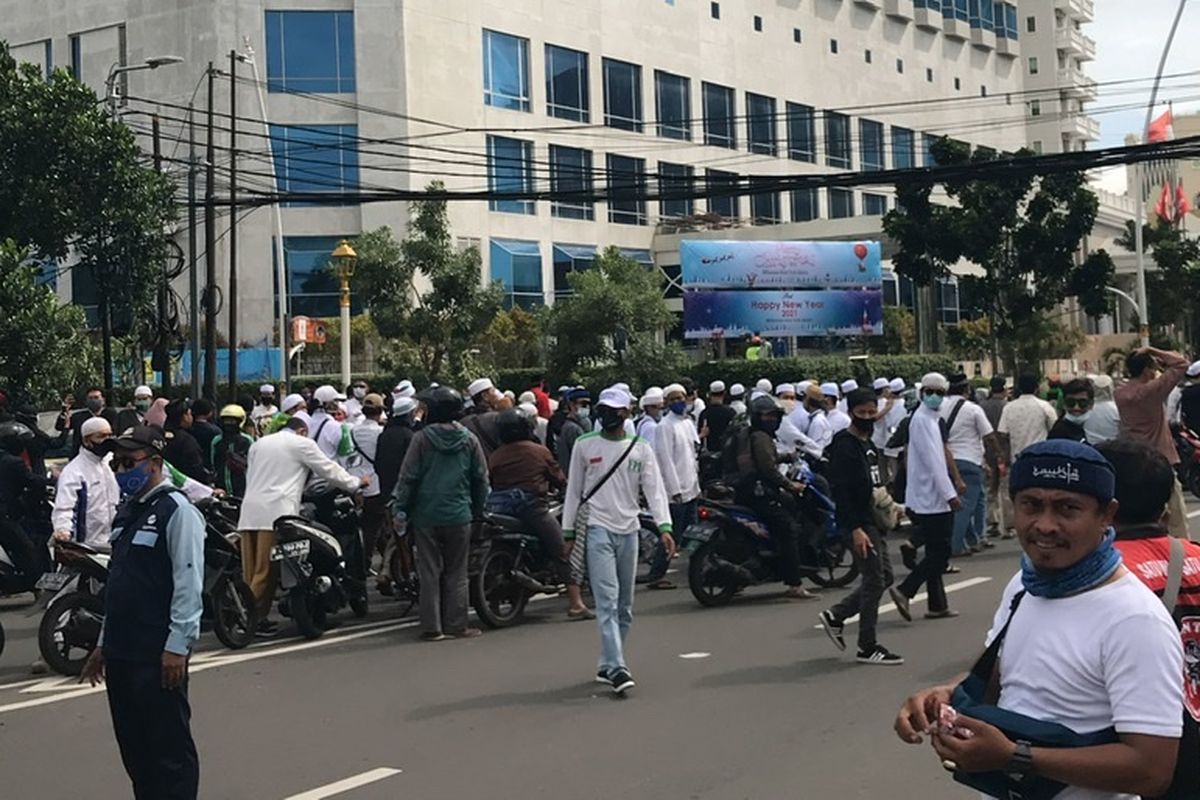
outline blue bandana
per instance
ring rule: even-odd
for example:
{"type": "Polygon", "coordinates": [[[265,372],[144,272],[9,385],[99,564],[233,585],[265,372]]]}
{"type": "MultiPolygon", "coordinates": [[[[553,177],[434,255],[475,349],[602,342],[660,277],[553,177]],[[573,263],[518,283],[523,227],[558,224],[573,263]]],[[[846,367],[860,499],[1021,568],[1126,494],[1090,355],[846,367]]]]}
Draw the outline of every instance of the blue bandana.
{"type": "Polygon", "coordinates": [[[1075,595],[1092,588],[1108,580],[1122,564],[1120,552],[1114,547],[1115,530],[1110,527],[1097,549],[1067,569],[1050,573],[1039,572],[1025,553],[1021,558],[1023,588],[1033,596],[1054,599],[1075,595]]]}

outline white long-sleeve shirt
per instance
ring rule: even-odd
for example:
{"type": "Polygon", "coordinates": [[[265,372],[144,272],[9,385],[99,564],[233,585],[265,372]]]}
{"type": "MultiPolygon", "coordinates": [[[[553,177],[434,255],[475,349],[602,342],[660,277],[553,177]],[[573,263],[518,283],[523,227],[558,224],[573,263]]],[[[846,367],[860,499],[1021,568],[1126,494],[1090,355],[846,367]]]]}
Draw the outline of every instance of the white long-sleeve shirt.
{"type": "Polygon", "coordinates": [[[275,520],[282,516],[294,515],[299,512],[304,489],[310,474],[347,491],[354,491],[361,482],[326,456],[314,441],[286,429],[262,438],[252,445],[247,455],[247,484],[238,525],[238,530],[265,530],[273,528],[275,520]]]}
{"type": "Polygon", "coordinates": [[[834,432],[825,412],[820,410],[809,413],[809,423],[805,434],[823,451],[832,441],[834,432]]]}
{"type": "Polygon", "coordinates": [[[658,426],[653,447],[663,481],[664,491],[668,498],[680,496],[682,502],[689,502],[700,495],[696,444],[698,437],[693,420],[688,415],[680,416],[672,413],[665,416],[658,426]]]}
{"type": "Polygon", "coordinates": [[[912,511],[924,514],[936,514],[950,511],[949,501],[958,495],[950,476],[946,458],[946,449],[942,436],[939,413],[923,406],[915,412],[910,423],[906,465],[907,473],[907,486],[904,506],[912,511]]]}
{"type": "Polygon", "coordinates": [[[634,424],[634,430],[635,434],[645,440],[651,447],[655,446],[658,429],[661,425],[660,421],[649,415],[645,415],[634,424]]]}
{"type": "Polygon", "coordinates": [[[58,479],[51,519],[53,530],[69,532],[74,540],[91,546],[108,544],[112,524],[120,498],[120,492],[107,457],[100,457],[84,448],[64,467],[58,479]]]}
{"type": "Polygon", "coordinates": [[[823,448],[819,446],[809,437],[798,429],[793,421],[793,417],[796,412],[783,418],[781,425],[776,434],[776,441],[777,451],[785,454],[801,451],[816,458],[821,458],[823,454],[823,448]]]}
{"type": "Polygon", "coordinates": [[[332,459],[345,455],[342,451],[343,428],[341,423],[328,414],[324,409],[319,409],[311,415],[311,419],[308,424],[309,437],[317,443],[321,451],[328,457],[332,459]]]}
{"type": "MultiPolygon", "coordinates": [[[[580,525],[598,526],[614,533],[635,534],[640,529],[639,512],[639,490],[646,498],[649,510],[661,531],[671,531],[671,522],[668,500],[664,490],[660,471],[652,449],[644,440],[636,439],[631,451],[609,480],[604,483],[589,501],[586,508],[586,523],[580,518],[580,525]]],[[[574,532],[583,496],[592,490],[630,446],[631,437],[613,440],[596,432],[579,436],[573,447],[562,521],[564,532],[574,532]]]]}
{"type": "Polygon", "coordinates": [[[835,434],[850,427],[851,421],[849,415],[840,408],[831,409],[827,414],[827,419],[831,430],[831,434],[835,434]]]}

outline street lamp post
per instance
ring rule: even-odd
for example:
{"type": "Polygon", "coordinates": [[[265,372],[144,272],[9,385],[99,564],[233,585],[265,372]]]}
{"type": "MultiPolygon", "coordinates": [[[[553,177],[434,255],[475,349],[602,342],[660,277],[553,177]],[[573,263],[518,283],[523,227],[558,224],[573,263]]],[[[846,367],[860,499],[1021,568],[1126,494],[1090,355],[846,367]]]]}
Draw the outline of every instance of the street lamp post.
{"type": "Polygon", "coordinates": [[[343,387],[348,386],[351,381],[350,314],[351,306],[349,280],[353,274],[357,255],[347,240],[342,240],[331,255],[340,283],[340,303],[341,325],[340,335],[341,355],[341,383],[343,387]]]}
{"type": "Polygon", "coordinates": [[[123,74],[139,71],[156,69],[162,66],[181,63],[185,60],[181,57],[173,55],[164,55],[147,58],[139,64],[122,65],[118,62],[112,64],[105,81],[105,100],[111,115],[116,116],[119,97],[115,87],[116,78],[123,74]]]}
{"type": "Polygon", "coordinates": [[[1141,304],[1133,296],[1122,290],[1112,286],[1106,286],[1105,289],[1109,292],[1117,296],[1126,300],[1133,308],[1138,315],[1140,324],[1147,324],[1147,321],[1143,313],[1141,304]]]}

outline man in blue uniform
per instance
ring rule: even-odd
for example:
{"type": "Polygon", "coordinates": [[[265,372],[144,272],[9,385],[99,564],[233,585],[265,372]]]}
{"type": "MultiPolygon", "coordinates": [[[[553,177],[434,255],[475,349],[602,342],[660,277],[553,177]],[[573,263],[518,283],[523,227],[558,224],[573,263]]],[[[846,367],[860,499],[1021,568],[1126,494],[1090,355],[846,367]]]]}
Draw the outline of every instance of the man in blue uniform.
{"type": "Polygon", "coordinates": [[[204,524],[202,516],[164,475],[165,432],[155,426],[136,426],[111,441],[112,467],[124,498],[112,525],[112,558],[106,592],[105,620],[98,645],[86,662],[81,678],[93,684],[107,679],[109,705],[118,745],[137,800],[195,800],[198,788],[198,758],[190,730],[190,710],[187,694],[187,668],[191,647],[199,636],[202,599],[204,524]]]}

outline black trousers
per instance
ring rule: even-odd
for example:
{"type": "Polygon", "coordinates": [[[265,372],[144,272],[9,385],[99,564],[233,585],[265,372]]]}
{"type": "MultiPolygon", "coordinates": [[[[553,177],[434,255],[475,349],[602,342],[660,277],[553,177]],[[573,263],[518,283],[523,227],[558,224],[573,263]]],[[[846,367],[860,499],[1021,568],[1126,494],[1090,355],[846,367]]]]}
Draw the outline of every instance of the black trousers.
{"type": "Polygon", "coordinates": [[[862,652],[870,652],[876,645],[876,631],[879,603],[885,590],[893,583],[893,571],[885,539],[873,526],[864,528],[871,541],[872,548],[864,559],[852,546],[852,535],[849,544],[854,560],[859,568],[861,579],[859,586],[829,610],[836,621],[843,622],[855,614],[859,615],[858,649],[862,652]]]}
{"type": "Polygon", "coordinates": [[[195,800],[198,792],[199,766],[197,753],[190,730],[190,710],[186,685],[174,690],[162,689],[162,663],[106,659],[107,694],[113,725],[124,766],[132,782],[135,800],[195,800]]]}
{"type": "Polygon", "coordinates": [[[544,499],[539,498],[530,503],[519,516],[532,533],[538,537],[541,546],[552,565],[556,579],[563,584],[570,583],[570,566],[565,554],[565,545],[561,526],[557,519],[550,512],[544,499]]]}
{"type": "Polygon", "coordinates": [[[924,583],[927,587],[929,610],[934,612],[946,610],[948,606],[943,580],[945,570],[949,562],[954,513],[949,511],[936,514],[921,514],[910,511],[908,513],[924,542],[925,556],[897,588],[907,597],[912,598],[924,583]]]}

